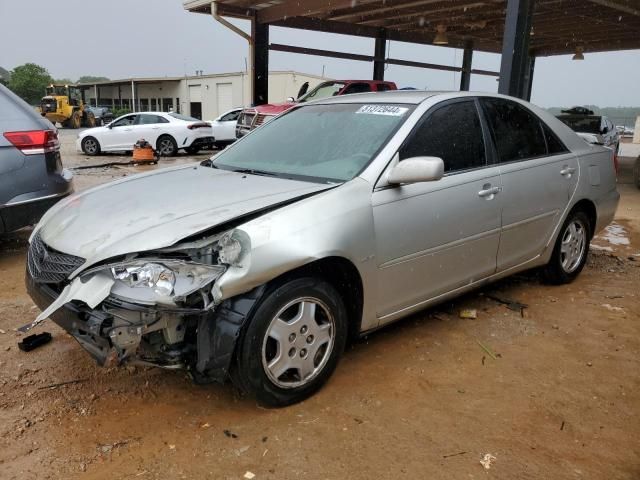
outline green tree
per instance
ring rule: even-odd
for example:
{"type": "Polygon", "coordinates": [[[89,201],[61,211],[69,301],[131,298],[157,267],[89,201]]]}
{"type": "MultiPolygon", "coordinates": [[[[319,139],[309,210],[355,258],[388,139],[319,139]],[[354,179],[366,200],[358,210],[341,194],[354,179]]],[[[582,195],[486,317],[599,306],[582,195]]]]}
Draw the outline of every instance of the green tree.
{"type": "Polygon", "coordinates": [[[8,85],[9,88],[28,103],[32,105],[37,105],[45,94],[46,87],[54,81],[45,68],[33,63],[27,63],[13,69],[8,85]]]}
{"type": "Polygon", "coordinates": [[[82,76],[79,78],[77,83],[85,83],[98,82],[109,81],[110,79],[106,77],[101,76],[97,76],[85,75],[86,76],[82,76]]]}

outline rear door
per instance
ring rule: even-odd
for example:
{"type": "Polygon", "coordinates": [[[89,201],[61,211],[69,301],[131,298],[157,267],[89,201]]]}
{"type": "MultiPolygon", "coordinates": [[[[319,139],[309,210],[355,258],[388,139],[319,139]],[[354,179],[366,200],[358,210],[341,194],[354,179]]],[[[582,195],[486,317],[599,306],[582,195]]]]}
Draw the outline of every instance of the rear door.
{"type": "Polygon", "coordinates": [[[480,99],[484,113],[490,127],[496,151],[496,160],[500,168],[503,184],[502,229],[497,264],[498,272],[529,261],[540,255],[562,217],[576,188],[579,175],[577,159],[562,143],[546,124],[524,106],[511,100],[485,97],[480,99]]]}
{"type": "Polygon", "coordinates": [[[139,114],[136,120],[133,131],[135,138],[134,143],[141,139],[144,139],[148,142],[155,148],[158,137],[168,129],[164,128],[170,123],[166,118],[153,114],[139,114]]]}
{"type": "Polygon", "coordinates": [[[374,191],[372,198],[376,240],[379,284],[377,299],[377,311],[382,323],[392,320],[394,314],[491,275],[495,272],[500,231],[501,181],[498,166],[488,165],[485,147],[489,137],[482,127],[475,99],[463,99],[440,104],[428,111],[398,152],[400,160],[418,156],[434,156],[442,158],[445,164],[445,175],[440,181],[383,187],[374,191]]]}

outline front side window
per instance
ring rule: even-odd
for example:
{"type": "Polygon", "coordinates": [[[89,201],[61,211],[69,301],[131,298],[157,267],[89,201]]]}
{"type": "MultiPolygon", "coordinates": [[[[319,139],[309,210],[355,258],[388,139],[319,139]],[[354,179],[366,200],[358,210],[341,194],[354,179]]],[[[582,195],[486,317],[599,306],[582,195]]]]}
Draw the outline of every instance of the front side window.
{"type": "Polygon", "coordinates": [[[445,166],[445,172],[453,172],[481,167],[486,165],[486,156],[481,124],[474,100],[452,103],[427,113],[425,118],[412,133],[400,150],[400,160],[421,156],[430,156],[442,158],[445,166]]]}
{"type": "Polygon", "coordinates": [[[370,104],[348,104],[311,105],[295,109],[268,122],[216,157],[213,166],[218,168],[318,182],[333,183],[348,181],[360,173],[371,161],[380,149],[408,117],[413,109],[414,105],[370,104]]]}
{"type": "Polygon", "coordinates": [[[136,120],[137,115],[129,115],[124,117],[123,117],[113,123],[113,127],[116,127],[129,126],[134,124],[136,120]]]}
{"type": "Polygon", "coordinates": [[[547,148],[540,121],[537,117],[520,105],[514,102],[502,99],[490,98],[481,98],[480,101],[483,106],[490,128],[500,163],[522,160],[543,156],[547,154],[547,148]]]}
{"type": "Polygon", "coordinates": [[[349,94],[364,93],[371,92],[371,87],[369,84],[365,83],[353,83],[348,86],[343,93],[345,95],[349,94]]]}
{"type": "Polygon", "coordinates": [[[241,113],[241,109],[237,111],[231,112],[221,117],[220,121],[236,121],[241,113]]]}

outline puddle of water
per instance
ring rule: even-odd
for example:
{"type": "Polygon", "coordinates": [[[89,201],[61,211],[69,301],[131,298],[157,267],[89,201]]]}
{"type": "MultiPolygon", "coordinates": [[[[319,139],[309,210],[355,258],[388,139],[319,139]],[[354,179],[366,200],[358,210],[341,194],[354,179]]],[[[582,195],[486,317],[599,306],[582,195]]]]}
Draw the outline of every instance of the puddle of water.
{"type": "Polygon", "coordinates": [[[615,223],[612,223],[606,227],[604,233],[595,238],[605,240],[611,244],[616,245],[630,245],[630,241],[627,235],[627,231],[620,225],[615,223]]]}

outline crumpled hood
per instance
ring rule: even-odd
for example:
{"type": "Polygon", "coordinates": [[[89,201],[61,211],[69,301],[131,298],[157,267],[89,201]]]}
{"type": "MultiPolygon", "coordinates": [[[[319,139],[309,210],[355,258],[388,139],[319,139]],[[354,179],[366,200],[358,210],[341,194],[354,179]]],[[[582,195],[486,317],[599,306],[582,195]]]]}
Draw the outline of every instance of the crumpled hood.
{"type": "Polygon", "coordinates": [[[78,256],[87,260],[82,269],[108,258],[128,253],[152,250],[169,246],[184,238],[228,221],[240,216],[331,187],[325,184],[317,184],[271,177],[243,174],[196,165],[161,170],[143,175],[138,175],[89,190],[65,199],[51,209],[43,218],[37,229],[46,244],[58,251],[78,256]]]}

